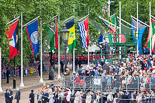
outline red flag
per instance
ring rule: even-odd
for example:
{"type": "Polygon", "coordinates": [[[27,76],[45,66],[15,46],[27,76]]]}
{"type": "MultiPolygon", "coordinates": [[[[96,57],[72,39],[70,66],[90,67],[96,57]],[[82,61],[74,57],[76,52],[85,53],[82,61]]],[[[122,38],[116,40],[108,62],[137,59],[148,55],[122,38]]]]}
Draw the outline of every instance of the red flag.
{"type": "Polygon", "coordinates": [[[9,25],[9,31],[6,30],[7,37],[9,45],[10,55],[8,59],[10,59],[20,54],[19,53],[19,52],[17,48],[17,43],[18,39],[17,32],[16,34],[18,21],[17,19],[13,24],[9,25]]]}
{"type": "Polygon", "coordinates": [[[85,29],[87,33],[86,41],[87,43],[87,48],[89,45],[89,21],[88,16],[86,20],[84,20],[85,29]]]}
{"type": "Polygon", "coordinates": [[[56,18],[56,26],[55,39],[55,47],[57,50],[58,46],[58,24],[57,26],[58,23],[56,18]]]}

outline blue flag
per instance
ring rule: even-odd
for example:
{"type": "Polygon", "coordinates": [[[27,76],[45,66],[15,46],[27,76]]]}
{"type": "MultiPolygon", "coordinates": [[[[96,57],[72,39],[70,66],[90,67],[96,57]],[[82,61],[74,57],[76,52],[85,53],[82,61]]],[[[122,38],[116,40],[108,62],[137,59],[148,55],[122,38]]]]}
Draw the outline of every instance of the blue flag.
{"type": "Polygon", "coordinates": [[[103,42],[103,36],[101,32],[100,34],[98,42],[98,46],[100,43],[101,42],[103,42]]]}
{"type": "Polygon", "coordinates": [[[37,20],[32,23],[26,26],[27,33],[31,44],[32,52],[33,55],[37,54],[39,51],[39,32],[38,28],[39,28],[38,24],[38,20],[37,20]]]}
{"type": "MultiPolygon", "coordinates": [[[[142,39],[144,31],[145,31],[146,27],[147,26],[140,24],[142,23],[138,23],[138,34],[137,33],[137,29],[133,28],[135,27],[131,27],[132,29],[132,35],[134,40],[137,46],[137,38],[136,40],[137,34],[138,36],[138,49],[140,54],[141,54],[142,56],[143,52],[141,44],[142,39]]],[[[133,19],[131,21],[131,25],[135,26],[136,27],[137,26],[137,22],[133,19]]]]}

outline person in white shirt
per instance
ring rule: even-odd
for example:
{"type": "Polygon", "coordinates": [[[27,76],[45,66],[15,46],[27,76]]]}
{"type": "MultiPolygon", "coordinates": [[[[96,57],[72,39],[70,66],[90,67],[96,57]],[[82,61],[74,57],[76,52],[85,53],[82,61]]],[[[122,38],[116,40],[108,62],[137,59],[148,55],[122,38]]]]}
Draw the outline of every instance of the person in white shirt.
{"type": "Polygon", "coordinates": [[[88,92],[86,98],[86,103],[91,103],[91,96],[90,92],[88,92]]]}
{"type": "Polygon", "coordinates": [[[107,97],[107,99],[108,103],[112,103],[113,101],[113,96],[111,91],[107,97]]]}

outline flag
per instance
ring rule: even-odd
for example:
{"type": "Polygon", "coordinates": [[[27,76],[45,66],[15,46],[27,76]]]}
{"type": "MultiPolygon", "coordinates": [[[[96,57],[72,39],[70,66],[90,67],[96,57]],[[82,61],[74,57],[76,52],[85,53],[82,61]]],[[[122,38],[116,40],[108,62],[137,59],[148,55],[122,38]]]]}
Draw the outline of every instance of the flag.
{"type": "Polygon", "coordinates": [[[66,27],[69,31],[68,46],[69,44],[69,51],[73,51],[73,50],[76,46],[76,40],[75,33],[75,29],[74,18],[72,19],[66,23],[65,22],[66,26],[66,27]]]}
{"type": "Polygon", "coordinates": [[[89,23],[88,19],[89,21],[88,16],[85,20],[79,23],[77,23],[79,30],[81,38],[82,46],[82,48],[85,48],[89,46],[89,24],[87,23],[89,23]]]}
{"type": "Polygon", "coordinates": [[[18,20],[15,21],[15,22],[10,25],[9,26],[9,31],[6,30],[7,37],[9,45],[9,48],[10,54],[8,59],[10,59],[18,55],[19,55],[18,44],[18,20]]]}
{"type": "MultiPolygon", "coordinates": [[[[112,24],[115,24],[113,25],[111,26],[115,28],[115,33],[117,30],[117,15],[113,14],[115,15],[111,17],[112,24]]],[[[115,43],[118,42],[118,38],[116,34],[114,34],[113,37],[114,37],[114,41],[115,43]]]]}
{"type": "Polygon", "coordinates": [[[98,43],[99,46],[100,42],[103,42],[103,36],[101,32],[100,33],[100,34],[99,38],[98,43]]]}
{"type": "Polygon", "coordinates": [[[57,50],[58,46],[58,30],[57,23],[57,19],[55,19],[51,22],[49,22],[49,26],[46,26],[46,28],[50,37],[51,47],[50,46],[50,51],[55,49],[56,48],[57,50]]]}
{"type": "Polygon", "coordinates": [[[150,51],[150,35],[151,37],[151,47],[152,53],[155,53],[155,20],[151,19],[150,27],[149,28],[149,32],[145,46],[145,51],[148,52],[150,51]],[[151,31],[151,32],[150,33],[150,31],[151,31]]]}
{"type": "Polygon", "coordinates": [[[27,33],[29,38],[30,44],[31,42],[32,54],[35,55],[39,52],[39,29],[37,28],[39,28],[38,24],[38,20],[37,20],[32,23],[26,26],[27,33]]]}
{"type": "Polygon", "coordinates": [[[113,27],[108,25],[102,20],[102,21],[107,29],[107,32],[110,33],[115,33],[116,31],[117,30],[113,27]]]}
{"type": "Polygon", "coordinates": [[[58,22],[56,18],[56,25],[55,38],[55,48],[58,49],[58,22]]]}
{"type": "Polygon", "coordinates": [[[107,4],[104,8],[103,6],[102,12],[104,13],[108,13],[108,6],[107,4]]]}
{"type": "MultiPolygon", "coordinates": [[[[137,46],[137,41],[136,37],[138,36],[138,49],[140,54],[143,54],[142,47],[141,48],[141,43],[144,31],[145,31],[146,27],[146,26],[141,24],[141,23],[138,22],[138,35],[137,33],[137,29],[133,27],[131,27],[132,29],[132,35],[134,40],[137,46]]],[[[136,27],[137,25],[137,21],[135,21],[132,17],[131,24],[132,25],[136,27]]]]}

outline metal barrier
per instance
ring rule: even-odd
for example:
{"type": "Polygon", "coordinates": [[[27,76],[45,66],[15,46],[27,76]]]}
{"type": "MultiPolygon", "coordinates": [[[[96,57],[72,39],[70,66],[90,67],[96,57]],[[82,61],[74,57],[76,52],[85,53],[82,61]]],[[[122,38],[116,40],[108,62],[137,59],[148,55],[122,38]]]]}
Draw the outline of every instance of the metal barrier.
{"type": "Polygon", "coordinates": [[[134,99],[128,99],[114,98],[114,99],[113,103],[150,103],[155,103],[155,98],[153,97],[148,97],[144,99],[143,97],[142,100],[141,100],[138,102],[138,100],[134,99]]]}
{"type": "Polygon", "coordinates": [[[132,91],[137,90],[137,91],[146,89],[149,90],[155,90],[155,83],[151,82],[151,78],[150,77],[150,81],[146,83],[143,83],[143,82],[140,77],[134,77],[130,76],[126,77],[117,75],[113,76],[109,75],[100,76],[96,77],[92,76],[77,76],[73,75],[71,76],[65,76],[63,79],[63,86],[64,88],[69,87],[71,88],[69,89],[81,90],[86,91],[90,90],[97,91],[99,90],[103,92],[111,92],[111,91],[115,93],[116,93],[116,90],[127,90],[132,91]]]}
{"type": "Polygon", "coordinates": [[[96,92],[97,91],[102,91],[102,78],[101,77],[97,77],[87,76],[89,77],[85,76],[65,76],[63,79],[63,86],[64,88],[69,87],[70,87],[70,89],[80,90],[81,91],[85,91],[92,90],[96,92]]]}

